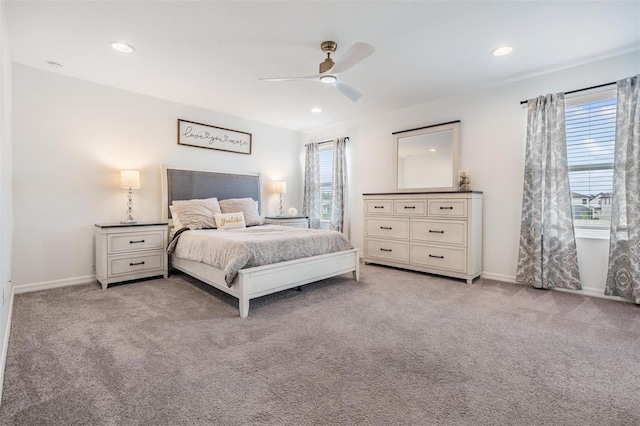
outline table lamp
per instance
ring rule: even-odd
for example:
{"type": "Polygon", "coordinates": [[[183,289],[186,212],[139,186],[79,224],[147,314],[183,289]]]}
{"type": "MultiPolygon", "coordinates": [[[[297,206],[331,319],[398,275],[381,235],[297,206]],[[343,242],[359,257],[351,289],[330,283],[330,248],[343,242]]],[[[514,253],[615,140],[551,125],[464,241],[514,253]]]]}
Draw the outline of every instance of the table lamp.
{"type": "Polygon", "coordinates": [[[133,219],[132,214],[133,212],[132,189],[140,189],[140,176],[139,171],[127,170],[122,170],[120,176],[121,188],[128,189],[127,216],[126,220],[121,223],[126,224],[133,224],[138,223],[133,219]]]}

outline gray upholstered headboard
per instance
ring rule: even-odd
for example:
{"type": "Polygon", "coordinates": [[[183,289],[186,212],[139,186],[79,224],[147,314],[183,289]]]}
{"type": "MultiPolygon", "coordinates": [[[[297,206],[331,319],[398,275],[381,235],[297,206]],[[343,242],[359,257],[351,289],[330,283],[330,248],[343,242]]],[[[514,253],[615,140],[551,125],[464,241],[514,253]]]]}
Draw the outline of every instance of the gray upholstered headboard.
{"type": "Polygon", "coordinates": [[[232,198],[251,198],[258,201],[258,210],[262,215],[261,184],[261,177],[259,173],[241,174],[192,170],[173,168],[169,166],[163,166],[162,170],[163,186],[163,219],[171,218],[169,207],[173,200],[201,199],[215,197],[220,200],[232,198]]]}

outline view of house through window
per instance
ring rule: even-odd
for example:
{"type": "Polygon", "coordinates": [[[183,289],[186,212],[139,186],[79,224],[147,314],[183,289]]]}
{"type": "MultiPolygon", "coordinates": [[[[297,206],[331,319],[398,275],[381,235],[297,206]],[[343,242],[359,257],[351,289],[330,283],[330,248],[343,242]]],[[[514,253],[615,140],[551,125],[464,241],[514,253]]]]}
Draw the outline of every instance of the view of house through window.
{"type": "Polygon", "coordinates": [[[589,227],[606,228],[610,227],[611,211],[611,200],[613,185],[613,172],[616,114],[616,96],[615,91],[610,90],[593,95],[578,96],[565,100],[565,111],[567,151],[574,227],[589,227]]]}
{"type": "Polygon", "coordinates": [[[320,183],[321,203],[321,220],[325,221],[329,221],[331,218],[332,192],[333,172],[333,144],[329,143],[321,145],[319,152],[320,183]]]}

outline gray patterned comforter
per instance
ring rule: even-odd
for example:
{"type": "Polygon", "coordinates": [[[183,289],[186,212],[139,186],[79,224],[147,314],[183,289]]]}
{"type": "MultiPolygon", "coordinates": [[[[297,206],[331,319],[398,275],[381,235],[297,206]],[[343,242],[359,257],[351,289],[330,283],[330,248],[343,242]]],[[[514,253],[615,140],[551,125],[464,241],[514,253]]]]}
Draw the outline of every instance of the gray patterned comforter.
{"type": "Polygon", "coordinates": [[[297,228],[274,225],[264,225],[239,229],[225,230],[210,229],[202,230],[180,230],[176,232],[168,248],[169,253],[173,253],[179,258],[208,264],[224,271],[226,283],[229,287],[240,269],[270,264],[323,254],[352,249],[353,245],[348,241],[342,233],[335,231],[297,228]]]}

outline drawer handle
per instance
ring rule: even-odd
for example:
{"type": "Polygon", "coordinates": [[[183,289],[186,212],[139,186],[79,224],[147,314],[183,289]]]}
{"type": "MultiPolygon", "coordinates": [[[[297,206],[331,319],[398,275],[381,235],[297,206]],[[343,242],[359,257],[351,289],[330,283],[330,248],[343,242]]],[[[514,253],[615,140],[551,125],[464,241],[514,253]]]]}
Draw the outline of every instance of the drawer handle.
{"type": "Polygon", "coordinates": [[[142,262],[134,263],[130,263],[130,266],[144,265],[145,263],[143,260],[142,262]]]}
{"type": "Polygon", "coordinates": [[[130,244],[139,243],[143,243],[145,242],[144,238],[143,240],[131,241],[130,240],[130,244]]]}
{"type": "Polygon", "coordinates": [[[391,252],[392,252],[392,249],[390,249],[380,248],[380,251],[391,252]]]}
{"type": "Polygon", "coordinates": [[[404,209],[414,209],[417,207],[413,206],[404,206],[404,209]]]}
{"type": "Polygon", "coordinates": [[[382,209],[385,207],[383,206],[374,206],[375,209],[382,209]]]}
{"type": "Polygon", "coordinates": [[[444,234],[444,231],[443,230],[439,231],[435,230],[429,230],[429,233],[437,233],[444,234]]]}
{"type": "Polygon", "coordinates": [[[453,207],[451,206],[442,206],[441,205],[440,210],[453,210],[453,207]]]}
{"type": "Polygon", "coordinates": [[[429,254],[429,257],[432,258],[444,259],[444,256],[438,256],[429,254]]]}
{"type": "Polygon", "coordinates": [[[392,227],[386,227],[380,226],[380,229],[387,230],[392,230],[392,227]]]}

